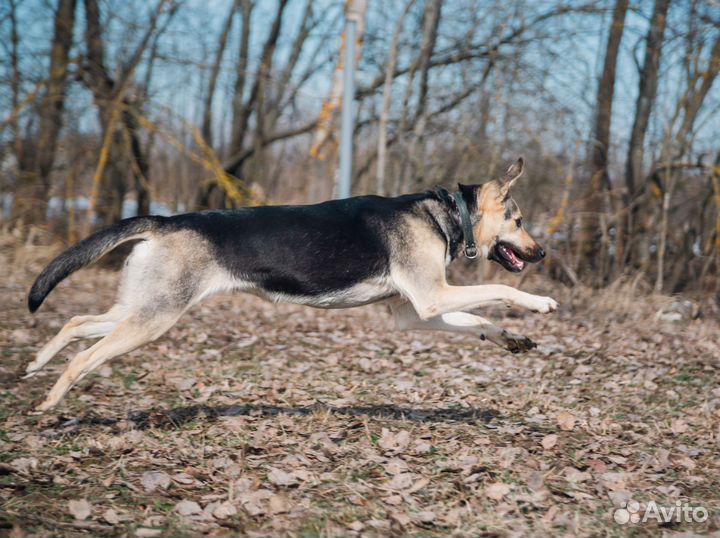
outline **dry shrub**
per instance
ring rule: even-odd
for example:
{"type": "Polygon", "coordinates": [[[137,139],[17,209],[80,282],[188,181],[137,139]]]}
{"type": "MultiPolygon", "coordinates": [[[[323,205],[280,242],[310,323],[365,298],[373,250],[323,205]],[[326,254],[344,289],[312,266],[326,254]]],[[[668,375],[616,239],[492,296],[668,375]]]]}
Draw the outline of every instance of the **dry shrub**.
{"type": "Polygon", "coordinates": [[[30,274],[37,274],[49,260],[56,255],[63,249],[63,245],[52,237],[48,238],[48,234],[43,228],[35,226],[22,227],[6,225],[0,229],[0,265],[3,269],[5,282],[10,284],[18,285],[25,282],[30,274]]]}

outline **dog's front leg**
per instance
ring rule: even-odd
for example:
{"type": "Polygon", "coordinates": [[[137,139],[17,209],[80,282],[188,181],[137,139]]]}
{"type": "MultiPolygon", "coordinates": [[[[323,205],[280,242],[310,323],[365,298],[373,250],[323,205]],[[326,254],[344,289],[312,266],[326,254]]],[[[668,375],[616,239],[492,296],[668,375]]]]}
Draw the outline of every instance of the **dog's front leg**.
{"type": "Polygon", "coordinates": [[[391,305],[397,328],[401,330],[436,330],[471,333],[483,340],[488,340],[513,353],[524,352],[536,347],[535,343],[527,337],[502,329],[486,319],[479,316],[463,312],[450,312],[425,320],[420,318],[410,302],[402,302],[391,305]]]}
{"type": "Polygon", "coordinates": [[[548,313],[557,309],[558,303],[551,298],[529,294],[505,285],[450,286],[446,284],[425,289],[414,289],[407,294],[421,319],[429,319],[446,313],[470,310],[481,307],[496,304],[504,304],[517,306],[541,313],[548,313]]]}

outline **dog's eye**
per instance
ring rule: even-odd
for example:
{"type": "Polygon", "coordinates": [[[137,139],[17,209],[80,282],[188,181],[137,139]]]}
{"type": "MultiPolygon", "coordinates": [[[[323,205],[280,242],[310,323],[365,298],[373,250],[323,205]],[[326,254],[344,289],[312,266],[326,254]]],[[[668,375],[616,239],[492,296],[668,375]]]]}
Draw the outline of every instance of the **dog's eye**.
{"type": "Polygon", "coordinates": [[[515,218],[515,222],[518,228],[520,228],[522,225],[522,220],[521,218],[517,218],[516,220],[515,218]]]}

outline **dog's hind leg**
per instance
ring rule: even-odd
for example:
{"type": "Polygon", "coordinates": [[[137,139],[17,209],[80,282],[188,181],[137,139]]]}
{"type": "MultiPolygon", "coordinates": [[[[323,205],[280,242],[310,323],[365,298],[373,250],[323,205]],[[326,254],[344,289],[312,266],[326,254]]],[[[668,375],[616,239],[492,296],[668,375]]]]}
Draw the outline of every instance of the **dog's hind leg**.
{"type": "Polygon", "coordinates": [[[99,315],[75,316],[39,351],[35,359],[27,365],[25,378],[31,377],[44,367],[53,357],[73,341],[86,338],[90,339],[103,337],[109,334],[123,317],[125,310],[121,305],[116,305],[106,313],[99,315]]]}
{"type": "Polygon", "coordinates": [[[204,297],[220,289],[229,289],[233,282],[213,263],[210,249],[198,234],[178,232],[146,241],[137,245],[126,263],[119,291],[119,304],[124,306],[122,317],[105,337],[73,358],[44,401],[36,410],[44,411],[55,406],[72,386],[93,370],[115,357],[133,350],[148,342],[156,339],[172,327],[185,311],[204,297]]]}
{"type": "Polygon", "coordinates": [[[133,313],[117,324],[113,331],[89,348],[81,352],[72,359],[61,376],[51,390],[44,402],[37,407],[37,411],[45,411],[55,406],[63,397],[72,386],[92,371],[114,357],[131,351],[146,343],[156,339],[172,327],[185,310],[184,309],[171,313],[145,315],[133,313]]]}
{"type": "Polygon", "coordinates": [[[399,330],[435,330],[471,333],[483,340],[488,340],[514,353],[524,352],[537,346],[536,344],[526,337],[501,328],[486,319],[479,316],[463,312],[453,312],[442,314],[426,320],[420,318],[410,302],[398,302],[391,305],[396,324],[399,330]]]}

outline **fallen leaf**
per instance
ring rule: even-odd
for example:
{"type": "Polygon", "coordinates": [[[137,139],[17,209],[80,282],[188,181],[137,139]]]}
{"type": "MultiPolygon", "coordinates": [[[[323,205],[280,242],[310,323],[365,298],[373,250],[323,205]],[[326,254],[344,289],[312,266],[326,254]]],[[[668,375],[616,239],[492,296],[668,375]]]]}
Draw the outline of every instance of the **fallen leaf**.
{"type": "Polygon", "coordinates": [[[186,500],[182,500],[175,505],[175,511],[182,516],[186,516],[202,512],[202,509],[199,504],[194,501],[186,500]]]}
{"type": "Polygon", "coordinates": [[[493,500],[499,501],[506,495],[511,491],[511,485],[500,482],[495,483],[491,484],[485,489],[485,493],[487,497],[493,500]]]}
{"type": "Polygon", "coordinates": [[[385,466],[385,469],[388,474],[395,475],[408,471],[408,464],[403,460],[396,457],[389,460],[385,466]]]}
{"type": "Polygon", "coordinates": [[[269,472],[268,470],[267,477],[269,482],[275,485],[282,486],[291,486],[297,484],[298,482],[297,478],[291,474],[284,471],[278,468],[274,467],[269,467],[269,472]]]}
{"type": "Polygon", "coordinates": [[[174,380],[173,383],[178,391],[186,391],[190,389],[197,381],[197,379],[193,377],[194,378],[186,378],[174,380]]]}
{"type": "Polygon", "coordinates": [[[172,475],[172,480],[180,484],[187,485],[194,484],[195,480],[192,476],[186,473],[183,472],[172,475]]]}
{"type": "Polygon", "coordinates": [[[145,527],[156,528],[164,526],[167,518],[163,515],[151,515],[143,520],[141,524],[145,527]]]}
{"type": "Polygon", "coordinates": [[[569,412],[565,411],[559,413],[556,419],[557,423],[561,430],[568,431],[572,431],[575,425],[576,420],[576,416],[569,412]]]}
{"type": "Polygon", "coordinates": [[[260,490],[244,493],[238,496],[238,500],[241,504],[243,509],[251,516],[255,516],[263,514],[268,511],[267,500],[271,498],[274,495],[272,491],[265,489],[260,489],[260,490]]]}
{"type": "Polygon", "coordinates": [[[582,482],[591,478],[591,473],[583,472],[573,467],[568,466],[564,470],[564,474],[568,482],[573,483],[577,483],[582,482]]]}
{"type": "Polygon", "coordinates": [[[426,441],[415,441],[413,448],[413,453],[418,454],[426,454],[432,450],[432,445],[426,441]]]}
{"type": "Polygon", "coordinates": [[[671,429],[673,433],[678,434],[686,433],[688,431],[689,427],[687,423],[678,417],[677,419],[672,420],[671,425],[671,429]]]}
{"type": "Polygon", "coordinates": [[[541,471],[533,471],[528,474],[526,478],[526,482],[529,488],[534,491],[538,491],[543,487],[545,478],[545,473],[541,471]]]}
{"type": "Polygon", "coordinates": [[[146,492],[150,493],[159,488],[166,489],[169,485],[171,481],[171,477],[167,473],[160,471],[145,471],[142,476],[141,482],[146,492]]]}
{"type": "Polygon", "coordinates": [[[454,527],[460,524],[462,514],[464,509],[462,508],[455,508],[450,510],[441,517],[441,522],[447,526],[454,527]]]}
{"type": "Polygon", "coordinates": [[[430,480],[427,478],[423,477],[415,481],[412,485],[407,491],[409,493],[413,493],[418,491],[424,488],[429,484],[430,480]]]}
{"type": "Polygon", "coordinates": [[[414,514],[414,519],[423,523],[430,523],[435,520],[436,516],[435,512],[429,511],[421,511],[414,514]]]}
{"type": "Polygon", "coordinates": [[[694,470],[697,464],[692,459],[687,456],[682,455],[675,458],[675,463],[679,464],[689,470],[694,470]]]}
{"type": "Polygon", "coordinates": [[[402,512],[390,512],[390,519],[394,521],[403,527],[409,526],[412,520],[406,513],[402,512]]]}
{"type": "Polygon", "coordinates": [[[596,473],[601,474],[605,473],[607,470],[607,465],[602,460],[594,459],[588,459],[587,462],[588,466],[592,468],[596,473]]]}
{"type": "Polygon", "coordinates": [[[405,452],[410,442],[410,435],[408,431],[404,430],[397,432],[393,432],[386,428],[381,429],[381,436],[378,442],[378,446],[388,452],[397,453],[405,452]]]}
{"type": "Polygon", "coordinates": [[[386,482],[385,487],[389,489],[399,491],[408,490],[412,486],[415,481],[416,477],[413,473],[401,473],[396,475],[390,480],[386,482]]]}
{"type": "Polygon", "coordinates": [[[153,538],[159,536],[163,533],[163,529],[159,529],[140,527],[135,530],[135,536],[138,538],[153,538]]]}
{"type": "Polygon", "coordinates": [[[78,521],[82,521],[88,518],[91,514],[92,508],[89,502],[85,499],[78,500],[72,500],[68,502],[68,509],[71,515],[78,521]]]}
{"type": "Polygon", "coordinates": [[[279,514],[289,512],[290,506],[287,500],[281,495],[274,495],[269,498],[269,512],[272,514],[279,514]]]}
{"type": "Polygon", "coordinates": [[[38,463],[38,459],[34,457],[21,457],[10,461],[10,465],[18,471],[26,473],[36,470],[38,463]]]}
{"type": "Polygon", "coordinates": [[[119,523],[119,517],[115,510],[111,508],[111,509],[106,510],[103,514],[103,518],[107,523],[111,525],[115,525],[119,523]]]}
{"type": "Polygon", "coordinates": [[[234,504],[228,501],[227,500],[216,507],[213,511],[213,516],[219,520],[223,520],[238,513],[234,504]]]}
{"type": "Polygon", "coordinates": [[[615,491],[609,491],[608,496],[612,502],[614,506],[618,507],[622,505],[627,503],[632,497],[632,492],[625,490],[617,490],[615,491]]]}
{"type": "Polygon", "coordinates": [[[541,444],[545,450],[548,450],[554,447],[557,443],[558,439],[558,435],[556,434],[550,434],[548,435],[547,435],[542,439],[541,444]]]}
{"type": "Polygon", "coordinates": [[[552,505],[542,517],[541,519],[546,523],[551,523],[555,518],[559,511],[559,509],[557,505],[552,505]]]}
{"type": "Polygon", "coordinates": [[[625,473],[615,472],[608,472],[601,475],[600,479],[603,486],[610,491],[619,491],[626,490],[626,480],[627,476],[625,473]]]}
{"type": "Polygon", "coordinates": [[[386,533],[390,530],[390,523],[388,520],[372,519],[367,520],[367,524],[381,532],[386,533]]]}

